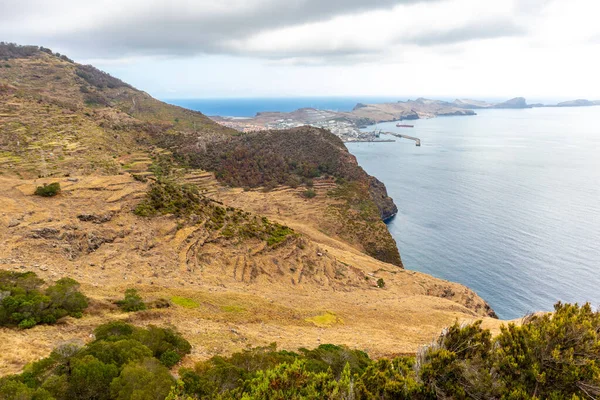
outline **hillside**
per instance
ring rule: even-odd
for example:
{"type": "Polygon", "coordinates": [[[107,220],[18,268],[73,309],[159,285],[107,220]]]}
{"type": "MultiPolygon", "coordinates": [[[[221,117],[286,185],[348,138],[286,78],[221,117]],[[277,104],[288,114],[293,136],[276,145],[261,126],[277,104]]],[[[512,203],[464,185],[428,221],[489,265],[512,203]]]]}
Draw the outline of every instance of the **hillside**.
{"type": "Polygon", "coordinates": [[[370,123],[374,123],[403,120],[413,120],[425,118],[432,118],[438,116],[444,116],[475,115],[474,111],[460,107],[454,104],[443,101],[420,98],[415,100],[401,101],[394,103],[368,104],[360,104],[355,107],[349,115],[353,118],[370,123]]]}
{"type": "Polygon", "coordinates": [[[39,325],[25,331],[14,328],[0,328],[0,375],[20,371],[26,363],[46,355],[61,342],[75,339],[87,341],[97,324],[120,318],[138,325],[173,325],[193,346],[184,364],[253,346],[276,342],[286,350],[334,342],[366,350],[374,357],[414,351],[454,321],[483,318],[489,327],[499,327],[489,306],[467,287],[402,269],[400,255],[382,220],[397,211],[381,183],[366,174],[337,138],[325,130],[309,128],[244,135],[217,125],[201,114],[164,103],[90,66],[83,66],[43,48],[0,45],[0,186],[0,270],[34,272],[49,282],[68,276],[79,281],[91,304],[80,319],[66,317],[54,325],[39,325]],[[133,286],[147,303],[158,300],[169,306],[131,314],[120,311],[114,302],[133,286]],[[62,191],[52,198],[33,195],[37,187],[58,182],[62,191]]]}

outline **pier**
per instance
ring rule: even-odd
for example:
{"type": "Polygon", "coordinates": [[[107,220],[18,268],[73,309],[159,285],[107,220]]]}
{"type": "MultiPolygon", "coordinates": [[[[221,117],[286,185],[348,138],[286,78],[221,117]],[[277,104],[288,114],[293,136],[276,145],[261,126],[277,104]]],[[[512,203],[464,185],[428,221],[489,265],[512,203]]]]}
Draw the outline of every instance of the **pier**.
{"type": "Polygon", "coordinates": [[[391,139],[359,139],[355,140],[345,140],[344,143],[374,143],[391,142],[395,142],[395,140],[391,139]]]}
{"type": "Polygon", "coordinates": [[[417,146],[421,146],[421,141],[419,138],[407,135],[400,134],[389,132],[385,132],[383,133],[387,134],[400,138],[404,138],[415,141],[415,145],[417,146]]]}

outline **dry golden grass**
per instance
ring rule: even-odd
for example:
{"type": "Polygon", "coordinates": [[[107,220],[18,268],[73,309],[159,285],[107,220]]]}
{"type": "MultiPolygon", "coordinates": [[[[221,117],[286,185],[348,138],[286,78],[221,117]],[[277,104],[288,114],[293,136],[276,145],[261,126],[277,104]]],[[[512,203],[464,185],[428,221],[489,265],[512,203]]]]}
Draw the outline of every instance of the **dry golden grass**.
{"type": "Polygon", "coordinates": [[[83,291],[94,300],[94,305],[80,320],[70,319],[54,326],[41,326],[25,331],[2,329],[0,375],[17,372],[26,363],[46,355],[61,341],[73,339],[88,340],[95,326],[110,319],[127,319],[137,324],[173,325],[193,344],[193,354],[184,361],[188,364],[218,354],[227,354],[244,348],[276,342],[283,348],[313,347],[323,343],[345,344],[368,351],[374,357],[413,352],[430,341],[446,326],[456,321],[484,319],[487,327],[497,328],[500,322],[485,317],[484,302],[466,287],[374,260],[356,248],[320,232],[318,216],[331,200],[321,196],[305,201],[292,190],[281,190],[268,193],[220,189],[216,196],[224,202],[268,215],[271,219],[290,225],[304,236],[275,249],[269,249],[259,241],[203,243],[204,231],[199,227],[190,226],[179,229],[177,219],[168,216],[151,219],[138,218],[131,211],[148,186],[127,175],[76,177],[77,182],[61,178],[62,193],[50,199],[31,195],[36,186],[54,179],[25,180],[0,177],[0,184],[4,189],[0,195],[0,268],[19,271],[33,271],[48,281],[70,276],[81,282],[83,291]],[[170,308],[129,314],[121,313],[111,305],[129,287],[136,287],[146,301],[179,298],[170,308]],[[79,221],[79,214],[110,215],[109,221],[100,223],[79,221]],[[386,280],[385,289],[375,287],[378,278],[386,280]],[[330,324],[327,315],[335,315],[336,323],[330,324]],[[196,246],[193,258],[189,254],[190,246],[196,246]]]}
{"type": "Polygon", "coordinates": [[[37,326],[27,331],[0,328],[0,376],[20,371],[25,364],[45,356],[63,340],[90,340],[95,326],[117,318],[141,325],[172,325],[193,344],[192,354],[183,361],[187,364],[218,354],[227,354],[244,348],[277,342],[281,348],[293,350],[325,343],[344,344],[367,351],[374,357],[413,352],[436,337],[444,327],[456,321],[471,321],[483,317],[485,326],[497,330],[501,322],[490,318],[484,301],[466,287],[412,271],[403,270],[365,255],[359,240],[341,239],[343,229],[329,211],[340,202],[326,195],[334,183],[315,179],[316,198],[306,199],[299,194],[306,189],[279,188],[268,193],[222,188],[207,171],[179,171],[185,181],[196,185],[209,197],[289,226],[301,234],[274,248],[257,239],[232,240],[169,215],[146,220],[131,213],[149,187],[144,181],[152,156],[166,151],[147,144],[148,130],[138,129],[139,123],[156,123],[203,140],[226,136],[231,132],[212,123],[202,115],[160,103],[144,93],[130,88],[91,88],[75,74],[76,65],[41,54],[38,58],[10,60],[12,68],[3,68],[0,73],[0,270],[33,271],[48,281],[70,276],[82,283],[82,289],[93,301],[81,320],[68,318],[53,326],[37,326]],[[146,301],[170,299],[172,307],[125,314],[112,304],[130,287],[135,287],[146,301]],[[81,84],[111,100],[113,107],[85,106],[81,84]],[[49,199],[32,195],[38,185],[59,181],[63,192],[49,199]],[[386,288],[377,288],[376,281],[383,277],[386,288]]]}

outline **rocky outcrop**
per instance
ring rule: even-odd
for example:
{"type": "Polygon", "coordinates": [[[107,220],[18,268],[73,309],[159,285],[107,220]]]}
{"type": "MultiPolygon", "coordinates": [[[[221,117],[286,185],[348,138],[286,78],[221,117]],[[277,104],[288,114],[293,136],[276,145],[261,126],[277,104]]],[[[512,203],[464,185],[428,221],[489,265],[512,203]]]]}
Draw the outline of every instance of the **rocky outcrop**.
{"type": "Polygon", "coordinates": [[[596,105],[595,102],[590,101],[585,99],[579,99],[575,100],[562,102],[557,104],[557,107],[576,107],[591,106],[596,105]]]}
{"type": "Polygon", "coordinates": [[[369,176],[369,192],[371,197],[379,210],[382,221],[387,221],[394,217],[397,213],[398,209],[394,202],[392,198],[388,196],[388,194],[385,185],[375,177],[369,176]]]}
{"type": "Polygon", "coordinates": [[[469,109],[462,109],[460,110],[453,109],[446,111],[443,110],[437,113],[438,116],[469,116],[476,115],[476,114],[473,110],[469,109]]]}
{"type": "Polygon", "coordinates": [[[527,104],[526,99],[522,97],[517,97],[506,101],[505,102],[494,105],[494,108],[505,109],[518,109],[531,108],[531,106],[527,104]]]}
{"type": "Polygon", "coordinates": [[[400,115],[399,119],[400,121],[405,120],[416,120],[420,119],[420,117],[418,113],[416,111],[412,110],[406,112],[401,115],[400,115]]]}

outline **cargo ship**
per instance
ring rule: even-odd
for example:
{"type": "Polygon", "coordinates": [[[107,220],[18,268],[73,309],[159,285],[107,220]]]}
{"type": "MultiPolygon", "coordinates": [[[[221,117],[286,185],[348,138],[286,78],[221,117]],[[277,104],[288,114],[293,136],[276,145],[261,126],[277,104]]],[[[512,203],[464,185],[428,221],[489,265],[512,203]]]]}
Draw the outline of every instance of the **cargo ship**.
{"type": "Polygon", "coordinates": [[[410,128],[414,128],[414,125],[405,124],[401,124],[400,123],[396,124],[396,127],[410,128]]]}

